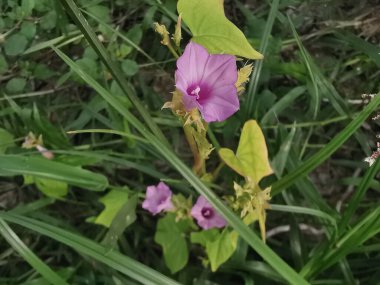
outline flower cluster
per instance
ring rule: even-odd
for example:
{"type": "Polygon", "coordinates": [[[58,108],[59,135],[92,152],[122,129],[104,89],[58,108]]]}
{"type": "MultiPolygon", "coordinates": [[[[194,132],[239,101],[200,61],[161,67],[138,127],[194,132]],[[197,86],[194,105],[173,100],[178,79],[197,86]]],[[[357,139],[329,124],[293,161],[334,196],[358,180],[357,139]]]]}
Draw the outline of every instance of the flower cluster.
{"type": "MultiPolygon", "coordinates": [[[[147,187],[146,196],[145,200],[143,202],[142,207],[146,210],[150,212],[151,214],[156,215],[161,212],[172,212],[181,211],[180,206],[173,206],[173,195],[171,190],[164,182],[160,182],[157,186],[152,185],[147,187]]],[[[192,208],[190,212],[192,217],[197,221],[197,223],[202,229],[221,228],[225,227],[227,224],[226,220],[221,216],[203,196],[200,196],[192,208]]]]}

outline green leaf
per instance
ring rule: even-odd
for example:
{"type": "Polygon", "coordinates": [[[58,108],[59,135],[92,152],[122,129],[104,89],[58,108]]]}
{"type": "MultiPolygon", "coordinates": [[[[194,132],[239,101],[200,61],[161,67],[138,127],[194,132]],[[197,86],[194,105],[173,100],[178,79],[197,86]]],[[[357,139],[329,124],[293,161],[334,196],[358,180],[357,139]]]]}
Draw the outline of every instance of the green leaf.
{"type": "Polygon", "coordinates": [[[35,5],[35,0],[22,0],[21,6],[21,10],[23,14],[23,16],[30,16],[35,5]]]}
{"type": "Polygon", "coordinates": [[[211,265],[211,269],[214,273],[218,268],[218,267],[229,259],[232,255],[236,249],[237,245],[238,233],[234,231],[230,232],[228,230],[224,230],[219,237],[215,240],[207,243],[206,248],[206,252],[210,261],[211,265]]]}
{"type": "Polygon", "coordinates": [[[19,33],[12,35],[8,38],[6,40],[4,44],[4,49],[6,54],[10,56],[16,56],[20,54],[26,49],[28,42],[26,36],[20,33],[19,33]]]}
{"type": "Polygon", "coordinates": [[[55,180],[49,179],[45,179],[36,177],[35,176],[34,181],[38,189],[47,196],[50,197],[54,198],[58,198],[66,196],[68,192],[68,187],[67,183],[55,180]]]}
{"type": "Polygon", "coordinates": [[[40,178],[57,180],[76,186],[90,190],[97,191],[102,191],[108,186],[108,182],[105,176],[77,167],[72,166],[38,157],[27,157],[12,155],[0,155],[0,174],[4,176],[25,175],[32,175],[40,178]]]}
{"type": "Polygon", "coordinates": [[[128,192],[115,189],[114,189],[98,200],[103,204],[104,204],[105,208],[98,216],[94,221],[94,223],[104,225],[105,227],[109,227],[116,216],[125,203],[128,201],[128,192]]]}
{"type": "Polygon", "coordinates": [[[268,153],[265,139],[260,127],[255,120],[249,120],[244,125],[241,135],[237,151],[235,156],[232,150],[225,148],[221,148],[219,151],[219,155],[226,164],[242,176],[251,178],[254,182],[258,183],[262,178],[273,173],[268,160],[268,153]]]}
{"type": "Polygon", "coordinates": [[[6,150],[10,147],[14,146],[14,139],[13,135],[6,130],[1,128],[0,129],[0,154],[4,154],[6,150]]]}
{"type": "Polygon", "coordinates": [[[103,21],[107,23],[111,22],[110,12],[108,7],[99,5],[95,5],[97,6],[92,6],[87,8],[87,11],[96,17],[103,20],[103,21]]]}
{"type": "Polygon", "coordinates": [[[204,231],[191,233],[191,243],[198,243],[202,245],[206,248],[206,252],[211,265],[212,272],[214,272],[225,262],[230,258],[236,249],[237,245],[238,233],[234,231],[230,232],[228,230],[224,230],[220,232],[216,229],[212,229],[204,231]]]}
{"type": "MultiPolygon", "coordinates": [[[[83,58],[76,61],[76,62],[81,69],[82,69],[92,77],[95,78],[99,78],[100,74],[98,71],[98,65],[96,61],[90,58],[83,58]]],[[[78,76],[76,76],[76,79],[81,81],[78,76]]]]}
{"type": "Polygon", "coordinates": [[[57,20],[57,16],[56,11],[52,10],[48,12],[42,17],[41,17],[40,21],[40,25],[43,30],[50,30],[54,28],[55,28],[57,20]]]}
{"type": "Polygon", "coordinates": [[[182,14],[182,19],[190,29],[193,35],[193,41],[207,48],[210,53],[219,53],[230,54],[252,59],[260,59],[264,57],[261,54],[252,48],[245,36],[234,24],[227,19],[224,13],[223,1],[219,0],[179,0],[177,8],[179,14],[182,14]]]}
{"type": "Polygon", "coordinates": [[[218,230],[214,228],[213,229],[205,230],[198,232],[192,232],[190,238],[191,242],[200,244],[204,246],[206,246],[208,242],[216,240],[219,235],[220,235],[219,230],[218,230]]]}
{"type": "Polygon", "coordinates": [[[138,64],[134,61],[129,59],[125,59],[124,61],[123,59],[122,66],[121,64],[122,69],[126,76],[132,76],[136,74],[138,72],[139,68],[138,64]]]}
{"type": "Polygon", "coordinates": [[[7,91],[10,93],[18,93],[24,90],[25,87],[27,82],[25,78],[18,77],[14,77],[16,78],[13,78],[9,81],[7,82],[6,87],[5,85],[7,91]]]}
{"type": "Polygon", "coordinates": [[[20,33],[24,35],[24,36],[30,40],[33,39],[36,33],[36,25],[32,22],[23,22],[21,26],[21,28],[20,33]]]}
{"type": "Polygon", "coordinates": [[[109,229],[102,243],[112,249],[117,248],[117,242],[119,238],[123,233],[128,226],[135,222],[136,218],[136,209],[138,202],[138,196],[133,194],[128,200],[121,208],[117,213],[113,219],[111,225],[110,223],[109,229]]]}
{"type": "Polygon", "coordinates": [[[184,231],[189,228],[189,222],[186,220],[182,220],[178,222],[175,221],[175,214],[167,214],[165,217],[160,219],[157,225],[156,233],[154,238],[156,242],[162,246],[165,262],[169,269],[170,269],[171,273],[175,273],[185,267],[188,262],[189,255],[187,243],[184,237],[184,231]]]}

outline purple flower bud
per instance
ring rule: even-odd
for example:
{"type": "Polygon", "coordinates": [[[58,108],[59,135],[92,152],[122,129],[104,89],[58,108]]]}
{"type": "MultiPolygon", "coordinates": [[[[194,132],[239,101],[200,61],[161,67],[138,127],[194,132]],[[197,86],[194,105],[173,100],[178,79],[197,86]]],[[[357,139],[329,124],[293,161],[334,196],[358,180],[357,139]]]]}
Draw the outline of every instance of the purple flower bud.
{"type": "Polygon", "coordinates": [[[226,226],[227,224],[226,220],[220,215],[219,215],[209,202],[202,196],[200,196],[197,200],[191,211],[191,215],[196,219],[199,226],[205,230],[216,227],[217,228],[222,228],[226,226]]]}
{"type": "Polygon", "coordinates": [[[206,122],[223,121],[239,110],[239,101],[235,84],[238,78],[238,74],[235,57],[227,54],[209,54],[207,50],[202,46],[191,41],[186,47],[184,53],[177,61],[177,69],[175,73],[176,88],[183,94],[182,100],[187,111],[197,108],[206,122]]]}
{"type": "Polygon", "coordinates": [[[146,198],[143,203],[141,207],[155,215],[163,211],[167,211],[173,209],[173,205],[171,200],[172,194],[171,190],[170,189],[165,183],[161,182],[156,186],[152,185],[147,187],[146,196],[146,198]]]}

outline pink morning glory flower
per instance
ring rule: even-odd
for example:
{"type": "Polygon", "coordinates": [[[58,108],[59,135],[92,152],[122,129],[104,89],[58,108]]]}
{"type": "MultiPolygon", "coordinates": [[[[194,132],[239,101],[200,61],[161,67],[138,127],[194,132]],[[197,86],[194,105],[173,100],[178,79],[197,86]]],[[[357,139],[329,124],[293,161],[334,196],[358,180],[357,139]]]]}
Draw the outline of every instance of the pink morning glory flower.
{"type": "Polygon", "coordinates": [[[196,219],[199,226],[205,230],[216,227],[217,228],[222,228],[226,226],[227,224],[226,220],[220,215],[219,215],[209,202],[202,196],[200,196],[197,200],[191,211],[191,215],[196,219]]]}
{"type": "Polygon", "coordinates": [[[239,101],[235,85],[238,75],[235,57],[231,55],[223,54],[209,54],[204,47],[191,41],[186,47],[184,53],[177,61],[177,69],[175,73],[176,88],[183,94],[182,100],[187,111],[197,108],[201,113],[203,118],[206,122],[223,121],[239,110],[239,101]]]}
{"type": "Polygon", "coordinates": [[[146,210],[155,215],[163,211],[167,211],[173,209],[173,205],[171,200],[172,194],[171,190],[170,189],[165,183],[161,182],[156,186],[152,185],[147,187],[146,195],[146,199],[143,202],[142,207],[146,210]]]}

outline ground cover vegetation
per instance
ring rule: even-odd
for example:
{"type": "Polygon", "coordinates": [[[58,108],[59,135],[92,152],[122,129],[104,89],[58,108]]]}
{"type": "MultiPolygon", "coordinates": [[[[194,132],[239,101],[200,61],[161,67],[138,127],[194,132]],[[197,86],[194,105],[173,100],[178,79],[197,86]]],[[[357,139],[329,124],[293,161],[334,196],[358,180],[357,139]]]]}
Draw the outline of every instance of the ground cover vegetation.
{"type": "Polygon", "coordinates": [[[0,0],[0,284],[278,284],[376,284],[380,281],[379,242],[380,220],[378,171],[380,150],[377,142],[380,77],[380,5],[379,1],[219,0],[58,0],[0,0]]]}

